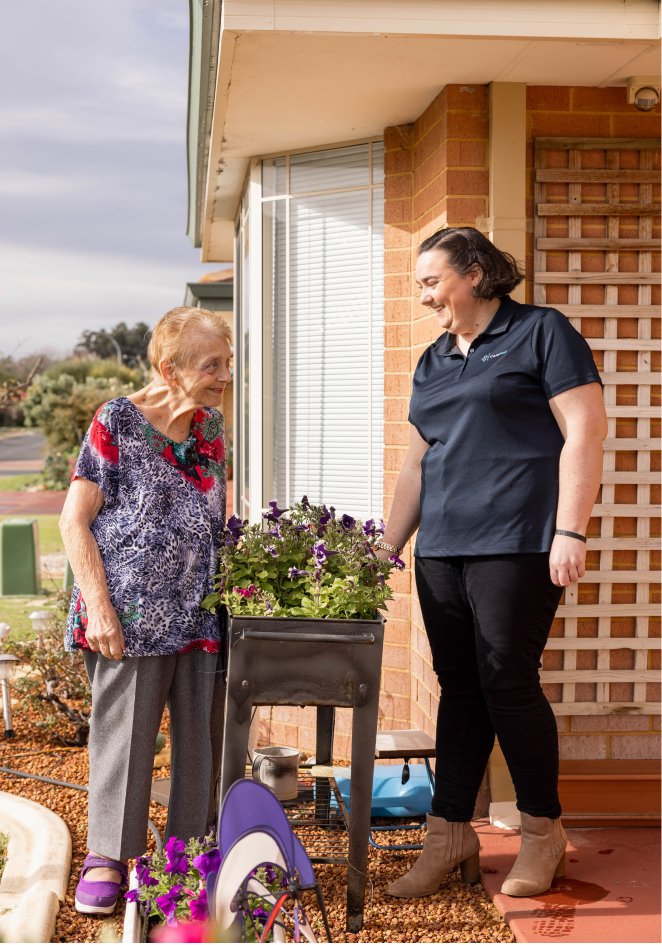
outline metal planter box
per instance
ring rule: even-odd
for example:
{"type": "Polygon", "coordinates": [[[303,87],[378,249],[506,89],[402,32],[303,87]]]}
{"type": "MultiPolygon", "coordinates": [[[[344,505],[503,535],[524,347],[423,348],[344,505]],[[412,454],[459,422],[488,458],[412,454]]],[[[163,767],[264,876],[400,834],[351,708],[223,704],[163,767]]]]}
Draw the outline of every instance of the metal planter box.
{"type": "Polygon", "coordinates": [[[373,774],[378,716],[384,625],[384,617],[373,620],[345,620],[224,615],[226,631],[224,642],[227,679],[221,783],[221,800],[233,782],[245,776],[249,730],[253,705],[317,706],[317,764],[332,764],[334,707],[352,708],[352,780],[350,814],[347,897],[347,931],[359,931],[362,925],[373,774]]]}

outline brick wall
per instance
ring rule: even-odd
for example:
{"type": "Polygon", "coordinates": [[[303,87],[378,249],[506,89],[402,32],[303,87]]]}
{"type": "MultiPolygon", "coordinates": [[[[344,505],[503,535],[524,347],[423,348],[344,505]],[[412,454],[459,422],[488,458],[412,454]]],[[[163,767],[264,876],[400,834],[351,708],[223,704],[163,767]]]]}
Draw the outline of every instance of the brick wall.
{"type": "MultiPolygon", "coordinates": [[[[413,125],[385,129],[385,408],[384,515],[388,517],[397,477],[407,451],[409,432],[407,417],[412,375],[421,352],[440,334],[436,316],[431,316],[417,301],[413,272],[416,250],[421,241],[442,226],[474,225],[476,216],[487,215],[488,172],[487,167],[488,134],[487,93],[485,86],[446,86],[413,125]]],[[[398,575],[394,587],[396,598],[390,609],[388,631],[393,636],[389,659],[399,662],[384,671],[400,708],[411,699],[408,727],[420,728],[434,736],[439,692],[411,574],[411,550],[408,546],[404,556],[408,569],[398,575]]]]}
{"type": "MultiPolygon", "coordinates": [[[[614,137],[660,138],[660,113],[642,113],[626,103],[626,88],[556,87],[528,87],[527,96],[527,217],[533,218],[534,138],[539,137],[614,137]]],[[[557,719],[561,759],[647,759],[660,757],[659,717],[564,716],[557,719]]],[[[635,637],[635,617],[611,618],[612,636],[635,637]]],[[[636,584],[613,585],[612,604],[635,603],[636,584]]],[[[633,650],[612,650],[609,663],[612,669],[633,669],[633,650]]],[[[603,285],[585,285],[582,289],[582,304],[601,304],[605,301],[603,285]]],[[[637,537],[636,518],[618,518],[614,522],[614,536],[637,537]]],[[[613,554],[615,568],[636,570],[636,551],[616,550],[613,554]]],[[[611,684],[610,701],[633,701],[633,683],[611,684]]],[[[603,337],[603,318],[582,318],[582,333],[588,337],[603,337]]],[[[582,233],[585,237],[604,235],[604,218],[584,218],[582,233]]],[[[558,304],[568,303],[568,286],[547,285],[547,303],[558,304]]],[[[637,503],[637,485],[616,485],[615,502],[637,503]]],[[[580,584],[579,604],[598,604],[598,584],[580,584]]],[[[618,370],[637,371],[637,351],[621,351],[618,355],[618,370]]],[[[597,637],[598,618],[584,618],[578,621],[578,637],[597,637]]],[[[547,236],[567,237],[567,217],[549,218],[547,236]]],[[[626,418],[616,420],[617,437],[637,437],[637,422],[626,418]]],[[[583,254],[583,271],[604,271],[604,254],[596,252],[594,256],[583,254]]],[[[567,201],[567,184],[547,184],[547,202],[567,201]]],[[[567,270],[567,254],[547,252],[547,271],[567,270]]],[[[637,304],[639,288],[635,285],[619,286],[619,304],[637,304]]],[[[529,235],[527,250],[527,300],[532,301],[533,235],[529,235]]],[[[619,319],[619,338],[637,338],[637,319],[619,319]]],[[[621,217],[620,236],[638,237],[638,217],[621,217]]],[[[582,167],[604,167],[604,151],[582,152],[582,167]]],[[[563,669],[563,651],[545,652],[543,669],[563,669]]],[[[577,669],[596,668],[597,651],[578,651],[577,669]]],[[[594,701],[596,684],[585,683],[576,685],[576,701],[594,701]]],[[[548,167],[568,167],[568,151],[547,151],[548,167]]],[[[618,404],[636,405],[637,388],[619,385],[618,404]]],[[[592,196],[598,201],[606,200],[605,184],[583,185],[583,197],[592,196]]],[[[638,168],[638,151],[620,151],[620,168],[638,168]]],[[[636,471],[636,453],[619,453],[619,470],[636,471]]],[[[620,271],[638,271],[637,253],[622,253],[620,271]]],[[[561,702],[561,685],[544,686],[550,702],[561,702]]],[[[638,185],[621,186],[621,199],[638,199],[638,185]]],[[[660,684],[647,684],[647,701],[660,700],[660,684]]],[[[649,636],[660,637],[660,618],[649,618],[649,636]]],[[[587,534],[600,536],[600,518],[592,518],[587,534]]],[[[648,668],[660,668],[659,651],[650,651],[648,668]]],[[[550,636],[563,636],[563,620],[554,621],[550,636]]],[[[651,519],[651,537],[660,536],[660,519],[651,519]]],[[[599,565],[599,551],[588,551],[588,564],[599,565]]],[[[660,601],[659,585],[651,585],[651,603],[660,601]]],[[[660,453],[652,453],[651,470],[660,470],[660,453]]],[[[651,303],[660,304],[660,286],[653,286],[651,303]]],[[[651,502],[660,503],[659,485],[651,488],[651,502]]],[[[660,352],[653,352],[652,370],[659,371],[660,352]]],[[[653,337],[660,337],[660,319],[653,319],[653,337]]],[[[651,568],[659,567],[659,552],[651,553],[651,568]]],[[[660,271],[660,254],[653,255],[653,271],[660,271]]],[[[659,388],[653,388],[651,404],[659,404],[659,388]]],[[[650,436],[660,436],[659,423],[653,422],[650,436]]],[[[602,369],[604,352],[595,352],[596,363],[602,369]]],[[[654,222],[653,235],[659,237],[659,217],[654,222]]],[[[659,200],[659,186],[655,188],[653,200],[659,200]]]]}

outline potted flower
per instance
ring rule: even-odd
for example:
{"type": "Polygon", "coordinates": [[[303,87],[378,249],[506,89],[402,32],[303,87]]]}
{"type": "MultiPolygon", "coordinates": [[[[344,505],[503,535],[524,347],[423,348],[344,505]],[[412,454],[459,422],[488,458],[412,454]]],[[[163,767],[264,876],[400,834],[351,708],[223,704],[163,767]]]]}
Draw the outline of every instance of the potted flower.
{"type": "Polygon", "coordinates": [[[276,502],[269,503],[270,509],[264,516],[266,527],[252,526],[233,515],[229,520],[223,537],[214,592],[204,600],[202,606],[214,612],[219,605],[225,605],[232,616],[256,616],[339,619],[346,620],[377,620],[380,611],[393,596],[386,580],[393,570],[404,568],[404,563],[395,555],[385,562],[377,558],[372,547],[384,530],[371,519],[363,523],[349,515],[336,516],[333,508],[311,505],[305,497],[290,509],[279,509],[276,502]]]}

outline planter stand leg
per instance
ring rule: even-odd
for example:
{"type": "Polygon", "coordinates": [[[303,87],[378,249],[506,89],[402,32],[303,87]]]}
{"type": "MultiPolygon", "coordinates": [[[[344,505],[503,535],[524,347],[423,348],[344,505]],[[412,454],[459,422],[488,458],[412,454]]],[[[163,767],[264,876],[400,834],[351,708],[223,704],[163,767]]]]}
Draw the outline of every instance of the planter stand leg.
{"type": "Polygon", "coordinates": [[[252,674],[249,674],[250,665],[243,665],[244,659],[235,659],[232,671],[228,673],[223,738],[223,746],[219,808],[229,788],[235,781],[245,778],[249,735],[252,710],[252,699],[253,695],[252,674]]]}
{"type": "Polygon", "coordinates": [[[365,888],[367,876],[367,857],[370,829],[370,821],[374,767],[374,750],[377,729],[379,689],[378,684],[375,692],[363,707],[354,706],[352,725],[351,779],[350,798],[350,820],[347,895],[347,911],[346,932],[357,932],[361,931],[363,920],[365,888]]]}
{"type": "MultiPolygon", "coordinates": [[[[317,706],[316,752],[316,761],[318,765],[333,765],[333,742],[335,722],[335,706],[317,706]]],[[[326,780],[318,779],[315,786],[315,820],[324,824],[328,824],[330,815],[331,791],[330,785],[326,780]]]]}

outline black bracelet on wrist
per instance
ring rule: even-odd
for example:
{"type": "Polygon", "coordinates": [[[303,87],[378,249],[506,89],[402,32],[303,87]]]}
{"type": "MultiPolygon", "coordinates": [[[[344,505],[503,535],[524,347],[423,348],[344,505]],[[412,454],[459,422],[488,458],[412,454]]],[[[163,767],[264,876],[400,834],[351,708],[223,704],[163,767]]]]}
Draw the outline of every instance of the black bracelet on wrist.
{"type": "Polygon", "coordinates": [[[580,534],[570,531],[559,529],[555,529],[555,535],[559,535],[571,537],[580,540],[585,543],[587,543],[587,538],[580,534]]]}

